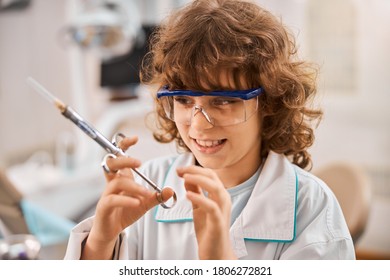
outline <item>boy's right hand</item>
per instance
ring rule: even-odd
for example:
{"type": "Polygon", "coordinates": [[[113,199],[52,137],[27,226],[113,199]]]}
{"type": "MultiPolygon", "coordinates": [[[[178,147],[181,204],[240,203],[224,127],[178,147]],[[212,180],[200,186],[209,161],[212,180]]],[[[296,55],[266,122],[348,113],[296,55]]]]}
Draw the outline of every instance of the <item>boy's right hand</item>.
{"type": "MultiPolygon", "coordinates": [[[[159,204],[155,191],[151,191],[140,185],[135,182],[131,168],[137,168],[141,165],[140,161],[129,157],[119,157],[115,159],[111,158],[107,160],[107,165],[110,170],[117,170],[116,172],[106,173],[107,185],[97,205],[94,221],[93,225],[86,242],[82,254],[82,259],[111,259],[116,240],[121,232],[127,227],[135,222],[145,214],[150,209],[159,204]]],[[[137,137],[123,139],[119,144],[123,151],[137,142],[137,137]]],[[[169,188],[164,188],[162,194],[163,201],[167,201],[173,195],[173,191],[169,188]]]]}

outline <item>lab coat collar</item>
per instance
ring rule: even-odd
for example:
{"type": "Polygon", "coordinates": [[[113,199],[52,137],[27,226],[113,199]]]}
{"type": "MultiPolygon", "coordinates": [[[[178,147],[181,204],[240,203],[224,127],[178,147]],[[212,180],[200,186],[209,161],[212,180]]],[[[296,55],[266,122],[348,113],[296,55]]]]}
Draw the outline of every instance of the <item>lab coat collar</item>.
{"type": "Polygon", "coordinates": [[[186,192],[184,186],[184,180],[177,175],[176,169],[179,167],[187,166],[195,164],[195,159],[191,153],[186,153],[177,157],[171,165],[168,170],[162,186],[168,186],[174,189],[176,193],[177,199],[177,203],[173,208],[169,209],[165,209],[160,206],[156,206],[155,219],[159,222],[185,222],[193,220],[192,205],[190,201],[186,197],[186,192]]]}
{"type": "Polygon", "coordinates": [[[289,162],[285,156],[270,151],[259,178],[247,203],[242,212],[233,224],[230,230],[233,247],[238,257],[247,255],[244,241],[271,242],[291,242],[295,239],[296,221],[297,197],[297,186],[298,182],[296,173],[293,165],[289,162]]]}
{"type": "MultiPolygon", "coordinates": [[[[235,251],[238,257],[246,256],[245,241],[274,242],[289,242],[293,241],[295,237],[296,219],[297,197],[297,177],[294,167],[287,159],[284,155],[278,154],[271,151],[268,156],[264,164],[263,168],[254,188],[252,194],[242,212],[235,221],[231,227],[230,231],[232,243],[235,251]]],[[[184,222],[193,220],[191,202],[185,198],[185,194],[184,181],[176,175],[176,168],[180,166],[186,166],[194,164],[195,160],[191,154],[183,154],[174,161],[167,173],[164,186],[171,186],[176,192],[178,199],[177,203],[173,209],[164,209],[160,206],[156,207],[155,217],[158,222],[184,222]]]]}

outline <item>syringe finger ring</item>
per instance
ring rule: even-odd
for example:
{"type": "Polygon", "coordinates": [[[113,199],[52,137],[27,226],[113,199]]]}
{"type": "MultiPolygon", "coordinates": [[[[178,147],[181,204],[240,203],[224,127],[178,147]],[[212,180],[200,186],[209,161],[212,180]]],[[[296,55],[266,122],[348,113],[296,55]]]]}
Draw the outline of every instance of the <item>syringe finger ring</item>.
{"type": "Polygon", "coordinates": [[[118,132],[114,134],[112,138],[112,144],[117,147],[119,147],[119,142],[125,138],[127,137],[123,134],[124,133],[118,132]]]}
{"type": "Polygon", "coordinates": [[[114,174],[118,172],[118,170],[112,170],[108,167],[107,163],[107,159],[109,158],[113,158],[114,159],[118,157],[113,154],[109,153],[110,154],[106,154],[103,159],[101,165],[103,169],[106,174],[114,174]]]}

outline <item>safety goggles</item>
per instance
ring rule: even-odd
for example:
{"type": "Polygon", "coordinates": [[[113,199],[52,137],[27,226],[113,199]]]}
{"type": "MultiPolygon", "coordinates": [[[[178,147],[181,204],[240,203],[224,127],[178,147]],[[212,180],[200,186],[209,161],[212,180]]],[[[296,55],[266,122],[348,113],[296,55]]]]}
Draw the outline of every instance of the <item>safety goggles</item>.
{"type": "Polygon", "coordinates": [[[245,90],[223,91],[202,92],[186,90],[170,90],[166,87],[163,88],[157,92],[157,97],[161,102],[167,117],[174,122],[187,125],[191,124],[193,117],[200,113],[205,117],[208,122],[214,126],[228,126],[238,124],[247,121],[258,109],[258,96],[264,91],[261,87],[259,88],[245,90]],[[199,100],[204,95],[206,98],[199,100]]]}

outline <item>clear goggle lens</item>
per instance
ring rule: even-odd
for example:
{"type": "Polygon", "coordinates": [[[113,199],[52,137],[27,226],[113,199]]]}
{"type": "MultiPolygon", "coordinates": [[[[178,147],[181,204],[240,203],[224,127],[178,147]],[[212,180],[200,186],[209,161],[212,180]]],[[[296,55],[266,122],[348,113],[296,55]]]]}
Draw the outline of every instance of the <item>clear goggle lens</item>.
{"type": "Polygon", "coordinates": [[[235,97],[211,96],[206,98],[206,102],[202,102],[202,105],[197,103],[198,97],[180,95],[176,96],[167,96],[159,97],[167,117],[174,122],[187,125],[190,125],[193,117],[200,113],[206,118],[206,120],[214,126],[228,126],[238,124],[247,121],[258,109],[258,98],[256,97],[247,100],[235,97]]]}

